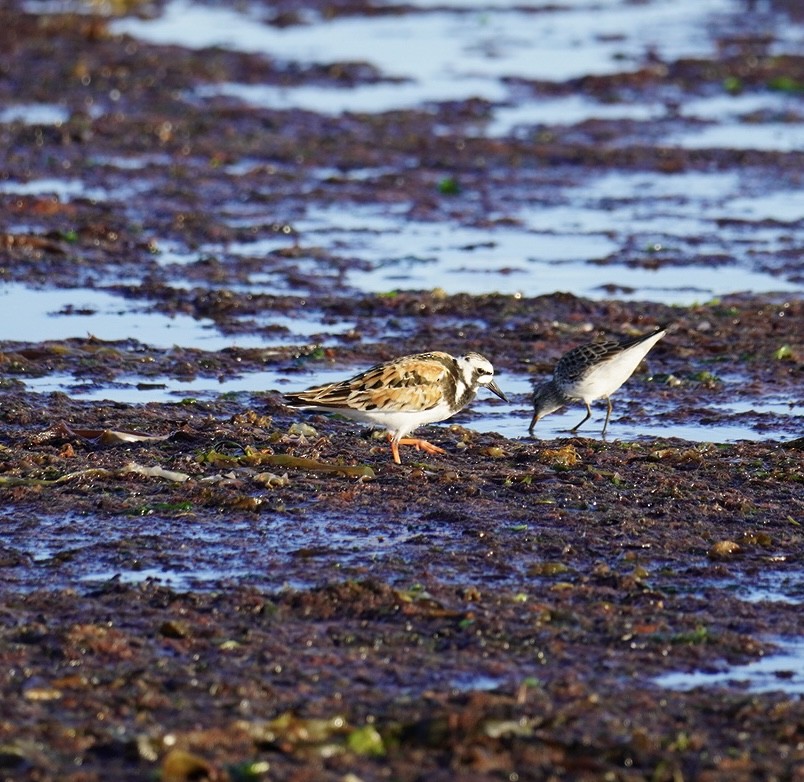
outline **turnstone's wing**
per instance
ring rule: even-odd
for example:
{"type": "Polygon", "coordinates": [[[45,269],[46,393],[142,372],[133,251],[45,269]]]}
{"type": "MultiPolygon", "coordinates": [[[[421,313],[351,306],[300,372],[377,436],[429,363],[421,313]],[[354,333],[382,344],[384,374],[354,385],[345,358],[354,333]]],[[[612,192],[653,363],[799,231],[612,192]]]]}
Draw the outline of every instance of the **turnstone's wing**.
{"type": "Polygon", "coordinates": [[[369,411],[376,410],[391,412],[405,411],[416,412],[431,409],[446,400],[445,385],[450,382],[451,368],[455,361],[447,353],[434,352],[406,356],[377,365],[350,379],[284,396],[292,405],[336,409],[352,408],[369,411]]]}

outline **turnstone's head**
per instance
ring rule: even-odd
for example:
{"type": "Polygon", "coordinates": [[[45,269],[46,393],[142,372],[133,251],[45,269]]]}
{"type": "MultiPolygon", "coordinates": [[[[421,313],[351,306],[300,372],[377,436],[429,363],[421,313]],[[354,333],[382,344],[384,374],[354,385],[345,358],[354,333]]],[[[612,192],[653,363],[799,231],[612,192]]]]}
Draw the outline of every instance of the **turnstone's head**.
{"type": "Polygon", "coordinates": [[[494,380],[494,368],[490,361],[480,354],[472,352],[456,360],[466,385],[471,389],[475,389],[479,386],[485,386],[504,401],[508,401],[494,380]]]}
{"type": "Polygon", "coordinates": [[[532,433],[535,426],[538,421],[545,416],[559,409],[565,405],[567,400],[553,380],[550,380],[536,387],[533,398],[534,410],[534,414],[528,431],[532,433]]]}

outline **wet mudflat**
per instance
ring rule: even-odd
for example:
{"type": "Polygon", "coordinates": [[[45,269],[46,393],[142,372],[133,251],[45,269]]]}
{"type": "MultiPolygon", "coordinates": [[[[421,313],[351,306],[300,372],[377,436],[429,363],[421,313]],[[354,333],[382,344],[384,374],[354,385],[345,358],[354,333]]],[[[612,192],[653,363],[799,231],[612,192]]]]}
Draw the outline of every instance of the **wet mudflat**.
{"type": "MultiPolygon", "coordinates": [[[[792,53],[800,25],[794,7],[712,2],[692,33],[661,3],[633,6],[633,27],[604,12],[577,62],[523,57],[502,13],[411,5],[256,3],[240,9],[171,2],[123,5],[9,3],[0,14],[1,251],[0,431],[0,778],[19,780],[247,780],[804,779],[802,449],[801,151],[802,58],[792,53]],[[403,465],[393,465],[386,441],[349,422],[290,411],[279,393],[343,376],[396,354],[423,350],[479,351],[492,358],[510,406],[487,393],[449,422],[425,431],[443,457],[403,449],[403,465]],[[582,406],[544,419],[529,440],[529,391],[566,349],[599,336],[643,334],[661,322],[674,326],[617,396],[608,438],[601,440],[602,410],[572,437],[582,406]],[[458,87],[431,64],[453,56],[447,44],[416,63],[395,49],[394,30],[426,32],[428,24],[482,39],[463,53],[473,72],[458,87]],[[330,42],[373,22],[384,47],[361,35],[345,50],[330,42]],[[666,32],[651,49],[652,9],[666,32]],[[241,46],[214,37],[236,30],[241,46]]],[[[552,42],[564,34],[562,12],[522,5],[516,26],[555,12],[552,42]]]]}
{"type": "Polygon", "coordinates": [[[4,683],[3,762],[11,778],[143,778],[160,766],[164,778],[383,778],[539,778],[549,775],[583,778],[727,778],[735,773],[793,778],[801,760],[801,671],[794,657],[772,662],[800,633],[801,567],[801,453],[794,444],[752,443],[719,446],[672,440],[626,443],[577,438],[546,443],[518,442],[457,427],[438,429],[435,439],[449,455],[392,465],[386,443],[356,436],[350,424],[315,420],[316,430],[304,429],[270,398],[196,405],[111,406],[14,395],[6,407],[3,464],[4,683]],[[730,674],[719,686],[687,692],[663,689],[655,678],[695,670],[730,674]],[[741,667],[765,656],[771,668],[764,695],[741,679],[741,667]],[[165,442],[115,443],[113,430],[171,434],[165,442]],[[78,423],[105,427],[108,435],[78,429],[78,423]]]}

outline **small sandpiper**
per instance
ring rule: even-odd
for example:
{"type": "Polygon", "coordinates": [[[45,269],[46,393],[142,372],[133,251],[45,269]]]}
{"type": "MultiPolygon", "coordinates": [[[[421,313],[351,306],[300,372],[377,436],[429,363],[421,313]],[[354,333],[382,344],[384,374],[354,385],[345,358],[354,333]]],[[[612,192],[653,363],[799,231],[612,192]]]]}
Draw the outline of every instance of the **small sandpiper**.
{"type": "Polygon", "coordinates": [[[405,436],[421,425],[445,420],[461,410],[474,399],[480,387],[486,387],[502,399],[508,401],[494,380],[494,369],[488,359],[475,352],[456,358],[445,352],[429,352],[400,357],[377,365],[349,379],[283,395],[287,405],[305,410],[335,413],[362,422],[387,428],[394,463],[401,464],[398,445],[411,445],[430,454],[444,454],[444,450],[422,439],[405,436]]]}
{"type": "Polygon", "coordinates": [[[529,429],[531,436],[537,422],[545,416],[574,401],[581,401],[586,405],[587,415],[570,431],[574,432],[591,417],[591,402],[603,398],[607,403],[607,412],[602,432],[604,436],[612,410],[610,396],[628,380],[642,360],[652,348],[667,332],[667,326],[662,326],[649,334],[625,341],[609,341],[592,343],[574,348],[562,356],[555,366],[552,379],[537,387],[534,394],[534,413],[529,429]]]}

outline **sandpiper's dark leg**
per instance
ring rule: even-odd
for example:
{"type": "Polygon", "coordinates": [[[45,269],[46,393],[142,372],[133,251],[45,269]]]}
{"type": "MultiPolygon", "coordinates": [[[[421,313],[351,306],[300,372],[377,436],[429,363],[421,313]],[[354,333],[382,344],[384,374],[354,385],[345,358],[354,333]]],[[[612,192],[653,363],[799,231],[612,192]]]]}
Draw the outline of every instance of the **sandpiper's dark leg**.
{"type": "Polygon", "coordinates": [[[534,428],[538,420],[538,418],[537,413],[534,413],[533,417],[528,430],[530,435],[534,434],[533,433],[534,428]]]}
{"type": "Polygon", "coordinates": [[[606,398],[607,406],[607,412],[602,433],[602,435],[605,435],[608,423],[609,423],[610,416],[612,412],[612,404],[610,398],[606,398]]]}
{"type": "Polygon", "coordinates": [[[589,403],[585,402],[587,413],[586,415],[576,426],[568,431],[574,432],[581,426],[591,417],[592,413],[589,403]]]}

